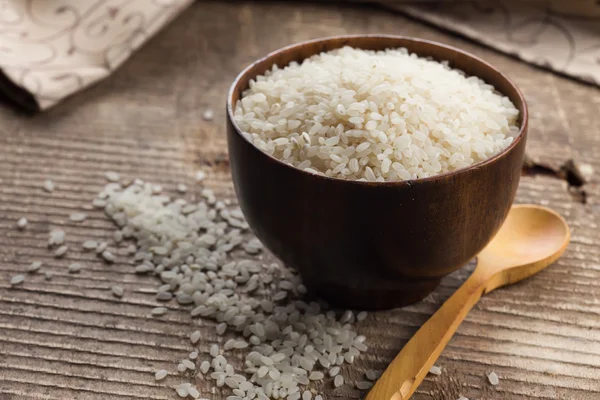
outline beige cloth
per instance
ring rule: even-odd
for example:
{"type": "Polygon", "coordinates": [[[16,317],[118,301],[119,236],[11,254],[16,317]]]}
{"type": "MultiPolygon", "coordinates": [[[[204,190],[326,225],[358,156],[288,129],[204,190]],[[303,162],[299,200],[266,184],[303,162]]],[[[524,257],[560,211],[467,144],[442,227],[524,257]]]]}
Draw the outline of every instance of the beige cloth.
{"type": "Polygon", "coordinates": [[[6,94],[29,108],[46,109],[67,96],[90,85],[109,74],[129,57],[131,53],[135,50],[184,9],[193,0],[0,0],[0,69],[9,80],[0,81],[0,87],[6,94]],[[27,104],[27,94],[19,92],[20,88],[31,94],[36,104],[27,104]]]}
{"type": "Polygon", "coordinates": [[[428,1],[374,0],[384,5],[416,18],[458,33],[502,51],[516,56],[526,61],[600,86],[600,3],[596,0],[511,0],[447,1],[432,2],[428,1]]]}

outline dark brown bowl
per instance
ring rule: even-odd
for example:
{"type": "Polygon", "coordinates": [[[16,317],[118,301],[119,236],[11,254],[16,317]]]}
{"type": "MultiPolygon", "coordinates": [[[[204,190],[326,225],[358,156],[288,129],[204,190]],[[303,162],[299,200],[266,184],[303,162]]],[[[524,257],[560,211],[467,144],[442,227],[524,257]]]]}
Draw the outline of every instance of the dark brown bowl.
{"type": "Polygon", "coordinates": [[[526,141],[528,114],[525,99],[517,87],[504,75],[485,61],[456,48],[425,40],[396,36],[363,35],[334,37],[300,43],[276,51],[252,64],[237,77],[230,90],[227,102],[229,156],[234,185],[241,208],[249,224],[260,240],[285,263],[299,271],[308,287],[327,300],[344,306],[365,309],[374,309],[401,306],[420,300],[436,288],[442,277],[458,269],[469,261],[490,241],[505,219],[513,201],[519,181],[526,141]],[[249,80],[263,74],[275,64],[282,67],[293,61],[300,61],[318,53],[346,46],[364,49],[379,50],[402,47],[421,56],[427,56],[440,61],[447,60],[451,66],[483,79],[509,98],[521,112],[520,133],[509,147],[494,157],[460,170],[418,180],[378,183],[339,180],[311,174],[290,166],[264,153],[243,137],[233,118],[235,104],[249,84],[249,80]]]}

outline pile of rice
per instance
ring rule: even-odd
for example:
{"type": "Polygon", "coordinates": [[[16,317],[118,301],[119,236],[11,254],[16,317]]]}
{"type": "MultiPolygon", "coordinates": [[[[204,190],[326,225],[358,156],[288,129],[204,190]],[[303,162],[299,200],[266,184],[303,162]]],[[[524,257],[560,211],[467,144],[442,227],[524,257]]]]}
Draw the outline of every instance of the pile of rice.
{"type": "MultiPolygon", "coordinates": [[[[189,334],[194,347],[188,359],[179,360],[176,373],[165,369],[156,371],[155,379],[161,380],[174,373],[185,379],[175,387],[179,397],[199,398],[200,393],[196,383],[210,378],[217,387],[226,387],[232,394],[228,400],[272,399],[304,400],[321,399],[311,383],[320,383],[329,377],[337,388],[345,383],[340,367],[351,363],[367,349],[366,338],[356,332],[353,325],[367,317],[365,312],[357,313],[347,310],[342,315],[326,309],[324,303],[304,301],[307,290],[294,272],[262,259],[262,244],[251,233],[239,207],[230,207],[231,200],[220,201],[210,189],[202,189],[200,201],[174,200],[163,194],[161,187],[138,180],[126,187],[116,182],[107,185],[95,201],[119,227],[118,239],[134,239],[133,258],[139,263],[136,268],[137,273],[155,273],[160,279],[155,299],[160,302],[174,301],[188,307],[192,318],[214,320],[217,341],[212,341],[196,330],[189,334]]],[[[364,391],[380,373],[370,372],[371,379],[354,382],[357,388],[364,391]]],[[[168,307],[159,306],[151,310],[152,315],[159,317],[168,311],[168,307]]]]}
{"type": "MultiPolygon", "coordinates": [[[[162,187],[136,179],[120,183],[120,176],[114,171],[105,176],[110,181],[93,201],[91,205],[104,211],[117,226],[110,241],[85,240],[78,246],[67,249],[65,231],[57,228],[50,230],[48,248],[61,258],[66,252],[95,252],[104,262],[120,267],[125,262],[134,262],[136,274],[154,274],[158,279],[155,297],[158,304],[149,310],[148,318],[160,318],[172,309],[187,308],[193,321],[189,334],[190,352],[188,356],[153,372],[155,381],[163,381],[175,391],[178,397],[205,400],[201,388],[206,380],[212,383],[211,392],[227,394],[226,400],[324,400],[320,392],[326,384],[348,395],[347,386],[363,391],[370,389],[382,371],[366,370],[363,379],[348,379],[352,364],[368,349],[365,337],[355,330],[368,317],[365,311],[336,313],[323,302],[306,299],[307,290],[296,273],[264,257],[261,243],[252,235],[240,209],[229,199],[219,200],[211,189],[204,188],[198,200],[173,199],[164,193],[162,187]],[[215,335],[205,329],[212,325],[215,335]],[[197,330],[197,325],[204,325],[203,331],[197,330]]],[[[27,276],[43,273],[48,281],[55,274],[37,259],[22,272],[10,278],[10,285],[14,288],[27,284],[27,276]]],[[[114,285],[108,289],[115,298],[127,298],[130,294],[124,286],[114,285]]],[[[64,266],[69,273],[85,273],[85,265],[77,262],[64,266]]],[[[68,220],[83,225],[89,214],[75,211],[68,220]]],[[[492,386],[499,383],[499,377],[493,372],[487,376],[492,386]]],[[[443,369],[433,365],[428,373],[439,376],[443,369]]],[[[197,176],[198,181],[204,180],[206,174],[200,171],[197,176]]],[[[16,222],[16,229],[24,229],[26,224],[16,222]]],[[[184,185],[178,184],[178,192],[184,185]]]]}
{"type": "MultiPolygon", "coordinates": [[[[211,342],[198,331],[191,332],[190,341],[197,346],[188,357],[177,364],[177,374],[188,378],[175,387],[179,396],[197,398],[201,395],[195,383],[210,378],[217,387],[226,387],[233,393],[228,400],[275,399],[301,400],[322,399],[310,383],[321,383],[329,376],[337,388],[345,383],[340,367],[351,363],[367,349],[366,338],[355,331],[353,324],[367,318],[366,312],[357,313],[347,310],[342,315],[326,309],[324,303],[304,301],[307,290],[294,272],[274,263],[262,261],[262,244],[252,235],[240,209],[229,205],[231,201],[220,201],[210,189],[201,190],[202,199],[196,202],[170,198],[157,186],[137,180],[125,188],[118,183],[108,184],[96,200],[97,205],[104,205],[105,212],[120,228],[119,238],[134,239],[138,273],[154,273],[161,279],[155,298],[161,302],[175,301],[184,306],[189,306],[192,318],[214,320],[217,342],[211,342]]],[[[366,380],[356,382],[355,386],[362,391],[373,385],[366,380]]],[[[150,311],[157,317],[167,312],[168,308],[160,306],[150,311]]],[[[158,370],[156,380],[162,380],[170,373],[166,370],[158,370]]]]}
{"type": "Polygon", "coordinates": [[[235,120],[245,136],[261,150],[291,165],[308,172],[342,179],[366,181],[390,181],[422,178],[463,168],[491,157],[507,147],[518,133],[517,121],[520,113],[508,98],[497,93],[492,86],[476,77],[468,77],[461,71],[450,68],[447,64],[421,58],[403,48],[380,51],[367,51],[346,47],[316,55],[299,64],[294,62],[282,69],[276,67],[252,81],[235,108],[235,120]]]}
{"type": "MultiPolygon", "coordinates": [[[[134,264],[136,273],[156,275],[156,305],[148,310],[148,318],[161,318],[173,309],[184,308],[190,313],[189,355],[153,372],[155,381],[163,381],[175,390],[178,397],[204,400],[201,386],[207,381],[229,400],[324,400],[319,393],[325,384],[338,388],[350,386],[358,390],[367,390],[380,375],[381,371],[365,370],[364,379],[347,379],[348,366],[368,350],[366,337],[356,332],[357,325],[367,317],[367,313],[348,310],[336,312],[320,301],[310,301],[305,287],[296,272],[285,268],[263,253],[263,246],[251,232],[240,209],[231,198],[219,199],[211,189],[205,188],[189,200],[169,197],[161,186],[138,180],[122,180],[117,172],[104,175],[109,182],[92,202],[93,207],[103,210],[116,226],[112,239],[107,241],[85,240],[80,245],[67,247],[65,231],[57,228],[50,231],[48,246],[58,259],[68,252],[95,252],[101,260],[118,268],[125,263],[134,264]],[[207,330],[210,325],[215,334],[207,330]]],[[[52,279],[52,274],[41,261],[33,261],[24,272],[10,278],[12,288],[27,285],[27,275],[46,273],[46,279],[52,279]]],[[[108,289],[115,298],[127,298],[130,294],[126,287],[114,285],[108,289]]],[[[70,273],[86,274],[86,265],[72,262],[64,268],[70,273]]],[[[85,225],[88,213],[76,212],[69,216],[70,222],[85,225]]],[[[187,185],[177,184],[176,192],[187,192],[187,185]]],[[[197,181],[204,180],[206,173],[197,174],[197,181]]],[[[24,223],[16,223],[15,229],[25,229],[24,223]]]]}

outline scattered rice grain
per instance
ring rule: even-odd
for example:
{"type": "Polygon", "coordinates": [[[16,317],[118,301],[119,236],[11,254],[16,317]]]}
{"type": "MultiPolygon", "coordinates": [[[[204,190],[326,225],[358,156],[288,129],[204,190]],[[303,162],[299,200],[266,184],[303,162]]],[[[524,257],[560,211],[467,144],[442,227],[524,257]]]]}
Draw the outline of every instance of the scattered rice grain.
{"type": "Polygon", "coordinates": [[[309,376],[309,380],[321,380],[325,377],[324,376],[323,372],[317,371],[312,371],[309,376]]]}
{"type": "Polygon", "coordinates": [[[43,189],[47,192],[53,192],[55,188],[53,181],[48,179],[49,180],[45,180],[43,184],[43,189]]]}
{"type": "Polygon", "coordinates": [[[98,243],[96,241],[92,240],[87,240],[83,242],[82,246],[84,250],[93,250],[97,248],[98,247],[98,243]]]}
{"type": "Polygon", "coordinates": [[[108,171],[106,172],[105,173],[105,178],[110,182],[117,182],[120,180],[120,176],[117,172],[113,171],[108,171]]]}
{"type": "Polygon", "coordinates": [[[22,230],[23,229],[27,226],[28,222],[27,218],[23,217],[21,217],[17,222],[17,227],[22,230]]]}
{"type": "Polygon", "coordinates": [[[376,381],[381,375],[381,371],[373,370],[367,370],[365,376],[366,374],[367,379],[371,380],[372,381],[376,381]]]}
{"type": "Polygon", "coordinates": [[[188,395],[195,399],[198,399],[200,395],[200,392],[193,386],[191,386],[188,390],[188,395]]]}
{"type": "Polygon", "coordinates": [[[85,213],[80,212],[77,212],[70,214],[69,219],[73,222],[79,222],[83,221],[87,218],[87,214],[85,213]]]}
{"type": "Polygon", "coordinates": [[[179,397],[183,398],[187,397],[189,393],[189,389],[191,385],[188,383],[184,383],[178,386],[177,385],[176,391],[179,396],[179,397]]]}
{"type": "Polygon", "coordinates": [[[199,330],[195,330],[190,336],[190,340],[192,344],[196,344],[200,339],[201,337],[201,333],[199,330]]]}
{"type": "Polygon", "coordinates": [[[96,253],[99,254],[103,253],[106,249],[108,247],[108,243],[106,242],[101,242],[103,243],[99,243],[96,248],[96,253]]]}
{"type": "Polygon", "coordinates": [[[212,109],[209,108],[205,110],[203,114],[203,119],[207,121],[212,121],[214,117],[214,113],[212,109]]]}
{"type": "Polygon", "coordinates": [[[167,377],[168,373],[169,372],[163,369],[162,369],[157,371],[156,370],[155,376],[155,380],[158,381],[162,380],[167,377]]]}
{"type": "Polygon", "coordinates": [[[370,389],[373,385],[373,383],[372,382],[364,381],[357,381],[356,384],[356,388],[360,390],[365,390],[370,389]]]}
{"type": "Polygon", "coordinates": [[[488,375],[488,379],[491,385],[495,385],[494,386],[499,384],[499,379],[498,375],[494,372],[492,372],[488,375]]]}
{"type": "Polygon", "coordinates": [[[38,271],[41,267],[43,265],[41,261],[35,261],[30,264],[31,265],[27,268],[27,272],[32,273],[34,273],[38,271]]]}
{"type": "Polygon", "coordinates": [[[437,375],[438,376],[442,374],[442,369],[439,367],[435,365],[434,365],[430,368],[429,373],[435,375],[437,375]]]}
{"type": "Polygon", "coordinates": [[[13,286],[15,286],[23,283],[25,279],[25,275],[21,274],[20,274],[13,276],[10,281],[10,285],[13,286]]]}
{"type": "Polygon", "coordinates": [[[102,252],[101,255],[104,260],[109,263],[113,263],[114,262],[116,258],[115,257],[110,251],[106,250],[102,252]]]}
{"type": "Polygon", "coordinates": [[[337,388],[341,387],[344,383],[344,379],[342,375],[336,375],[334,379],[334,387],[337,388]]]}
{"type": "Polygon", "coordinates": [[[163,315],[167,313],[168,309],[164,307],[156,307],[151,310],[151,314],[155,316],[159,316],[163,315]]]}
{"type": "Polygon", "coordinates": [[[113,285],[111,288],[112,293],[115,297],[120,298],[122,298],[124,294],[124,288],[118,285],[113,285]]]}
{"type": "Polygon", "coordinates": [[[51,246],[57,245],[61,245],[64,243],[65,237],[65,233],[63,230],[59,229],[54,229],[50,231],[49,236],[48,245],[51,246]]]}
{"type": "Polygon", "coordinates": [[[55,253],[54,251],[54,256],[57,258],[59,258],[63,256],[68,250],[68,246],[67,245],[63,245],[56,249],[55,253]]]}
{"type": "Polygon", "coordinates": [[[210,362],[206,361],[203,361],[200,366],[200,371],[204,374],[206,374],[210,369],[210,362]]]}
{"type": "Polygon", "coordinates": [[[84,267],[84,265],[80,263],[77,262],[69,264],[68,268],[68,272],[71,273],[77,273],[81,271],[84,267]]]}

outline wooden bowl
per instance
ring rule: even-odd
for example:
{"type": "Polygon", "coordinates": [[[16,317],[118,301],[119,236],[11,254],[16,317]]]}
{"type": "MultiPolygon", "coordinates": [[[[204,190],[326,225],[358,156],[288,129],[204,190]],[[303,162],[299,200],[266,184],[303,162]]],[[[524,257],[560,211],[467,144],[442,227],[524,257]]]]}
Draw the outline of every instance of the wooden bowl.
{"type": "Polygon", "coordinates": [[[234,81],[227,99],[228,144],[232,177],[241,208],[249,224],[259,239],[287,265],[299,271],[308,287],[327,300],[336,304],[361,309],[378,309],[405,305],[420,300],[435,289],[442,277],[458,269],[472,259],[490,241],[505,219],[513,201],[520,176],[526,141],[528,114],[525,99],[517,87],[504,75],[485,61],[456,48],[425,40],[396,36],[362,35],[325,38],[296,44],[276,51],[250,65],[234,81]],[[300,61],[321,52],[346,46],[374,50],[403,47],[414,53],[441,61],[446,59],[451,66],[483,79],[509,98],[520,111],[520,133],[508,148],[493,157],[463,169],[423,179],[380,183],[349,181],[314,175],[292,167],[264,153],[243,137],[234,120],[234,107],[251,79],[263,74],[275,64],[282,67],[293,61],[300,61]]]}

